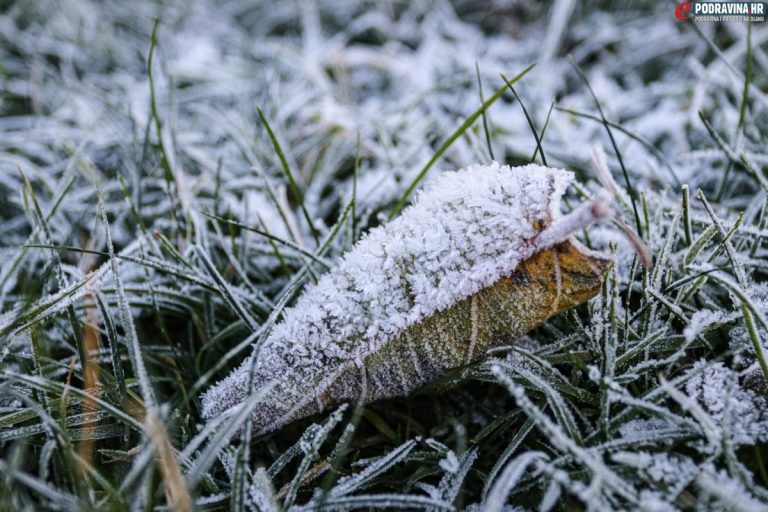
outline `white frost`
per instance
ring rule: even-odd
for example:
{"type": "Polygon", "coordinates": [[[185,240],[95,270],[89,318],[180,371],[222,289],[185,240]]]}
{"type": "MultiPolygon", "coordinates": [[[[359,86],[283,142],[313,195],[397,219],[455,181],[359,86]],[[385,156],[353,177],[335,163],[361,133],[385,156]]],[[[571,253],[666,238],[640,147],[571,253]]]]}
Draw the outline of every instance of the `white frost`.
{"type": "Polygon", "coordinates": [[[686,384],[686,393],[701,404],[714,421],[729,433],[733,443],[751,445],[768,441],[768,401],[753,391],[742,387],[737,380],[737,374],[720,362],[711,364],[699,360],[690,371],[696,373],[686,384]],[[702,366],[708,366],[702,371],[702,366]]]}

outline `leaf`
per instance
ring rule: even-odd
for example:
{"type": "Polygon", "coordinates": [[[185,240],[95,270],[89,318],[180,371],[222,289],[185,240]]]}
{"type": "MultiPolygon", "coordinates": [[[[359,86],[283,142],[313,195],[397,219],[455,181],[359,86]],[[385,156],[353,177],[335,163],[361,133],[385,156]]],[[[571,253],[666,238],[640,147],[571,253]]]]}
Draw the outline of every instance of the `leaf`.
{"type": "MultiPolygon", "coordinates": [[[[569,238],[574,232],[609,214],[607,199],[602,194],[564,217],[559,214],[559,202],[573,176],[567,171],[532,165],[512,169],[495,163],[441,175],[395,221],[370,231],[340,262],[337,268],[309,287],[275,327],[256,355],[254,384],[257,388],[271,384],[275,386],[253,410],[254,429],[260,434],[344,402],[365,402],[405,395],[451,369],[482,359],[489,349],[509,343],[556,314],[592,298],[599,290],[611,260],[569,238]]],[[[209,421],[245,400],[251,358],[203,396],[203,414],[209,421]]]]}
{"type": "Polygon", "coordinates": [[[335,498],[348,495],[366,486],[373,480],[387,471],[395,465],[404,460],[409,453],[413,450],[416,445],[416,441],[409,440],[377,460],[374,461],[361,471],[353,475],[341,478],[338,483],[329,493],[330,496],[335,498]]]}
{"type": "Polygon", "coordinates": [[[508,460],[521,444],[534,426],[534,421],[529,418],[512,437],[509,443],[501,455],[497,458],[496,462],[488,475],[481,496],[486,497],[491,486],[494,482],[499,474],[505,466],[508,460]]]}
{"type": "Polygon", "coordinates": [[[466,451],[457,462],[457,468],[448,468],[455,471],[446,471],[441,479],[439,483],[438,490],[441,499],[446,502],[451,503],[455,501],[461,489],[462,484],[478,456],[478,450],[476,446],[466,451]]]}

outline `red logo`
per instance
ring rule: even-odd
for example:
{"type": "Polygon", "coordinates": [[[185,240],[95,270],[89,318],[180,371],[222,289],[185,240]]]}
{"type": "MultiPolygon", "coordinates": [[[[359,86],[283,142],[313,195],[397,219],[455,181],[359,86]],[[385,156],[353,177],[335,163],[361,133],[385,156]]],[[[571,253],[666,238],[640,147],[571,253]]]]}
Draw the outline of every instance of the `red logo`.
{"type": "Polygon", "coordinates": [[[674,14],[678,21],[684,21],[688,19],[688,14],[692,7],[691,2],[685,1],[678,4],[675,9],[674,14]]]}

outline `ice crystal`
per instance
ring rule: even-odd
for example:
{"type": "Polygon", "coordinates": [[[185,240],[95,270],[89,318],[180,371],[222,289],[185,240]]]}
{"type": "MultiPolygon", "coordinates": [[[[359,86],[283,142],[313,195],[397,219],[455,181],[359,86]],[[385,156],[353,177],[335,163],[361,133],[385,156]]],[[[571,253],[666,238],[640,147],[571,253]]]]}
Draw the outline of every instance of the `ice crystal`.
{"type": "Polygon", "coordinates": [[[459,462],[456,456],[455,452],[451,451],[446,454],[446,457],[440,460],[439,465],[441,469],[448,473],[456,473],[459,468],[459,462]]]}
{"type": "Polygon", "coordinates": [[[729,475],[726,471],[717,469],[710,463],[697,477],[696,482],[702,493],[699,500],[699,509],[716,510],[737,510],[747,512],[759,512],[765,510],[765,503],[758,500],[746,489],[743,483],[729,475]]]}
{"type": "Polygon", "coordinates": [[[674,485],[681,481],[685,481],[695,475],[697,468],[695,463],[689,458],[665,453],[653,454],[649,463],[645,469],[649,475],[654,481],[668,485],[674,485]]]}
{"type": "Polygon", "coordinates": [[[768,441],[768,403],[765,398],[751,390],[743,388],[738,381],[738,375],[721,363],[707,363],[699,360],[690,371],[696,374],[686,384],[686,393],[699,402],[719,427],[728,431],[734,443],[750,445],[768,441]]]}
{"type": "MultiPolygon", "coordinates": [[[[743,351],[747,355],[746,359],[749,364],[755,362],[755,350],[743,322],[738,322],[731,330],[730,344],[733,349],[743,351]]],[[[762,311],[768,311],[768,284],[764,283],[754,283],[749,290],[755,303],[757,308],[762,311]]],[[[768,351],[768,330],[759,324],[756,326],[758,335],[764,351],[768,351]]],[[[737,314],[735,318],[741,317],[737,314]]]]}

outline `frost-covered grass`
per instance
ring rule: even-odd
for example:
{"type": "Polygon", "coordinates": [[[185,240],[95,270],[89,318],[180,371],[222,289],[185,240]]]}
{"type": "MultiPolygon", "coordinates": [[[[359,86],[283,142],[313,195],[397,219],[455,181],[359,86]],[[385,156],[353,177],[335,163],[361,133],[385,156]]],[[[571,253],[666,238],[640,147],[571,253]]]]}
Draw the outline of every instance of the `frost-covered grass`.
{"type": "Polygon", "coordinates": [[[435,509],[698,509],[763,510],[768,502],[768,269],[764,239],[768,234],[768,80],[767,25],[677,23],[672,2],[654,6],[623,2],[352,2],[253,2],[202,0],[194,2],[39,0],[0,6],[0,368],[0,504],[2,509],[203,509],[329,509],[391,507],[435,509]],[[565,212],[602,186],[615,189],[618,206],[652,252],[653,266],[644,271],[630,242],[611,224],[590,228],[580,236],[586,244],[615,253],[616,263],[599,298],[553,319],[482,363],[453,372],[407,398],[349,407],[294,423],[259,438],[242,429],[265,390],[258,390],[233,417],[205,424],[200,395],[241,363],[309,283],[317,281],[368,229],[384,223],[439,172],[492,161],[518,165],[533,161],[574,170],[580,181],[563,203],[565,212]],[[499,74],[515,79],[534,63],[509,92],[499,74]],[[160,19],[152,45],[153,17],[160,19]]]}

